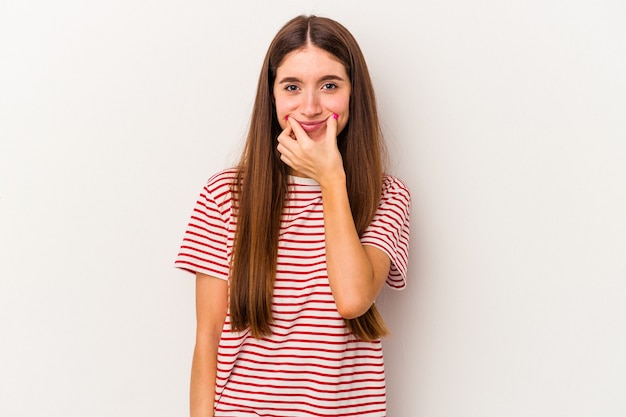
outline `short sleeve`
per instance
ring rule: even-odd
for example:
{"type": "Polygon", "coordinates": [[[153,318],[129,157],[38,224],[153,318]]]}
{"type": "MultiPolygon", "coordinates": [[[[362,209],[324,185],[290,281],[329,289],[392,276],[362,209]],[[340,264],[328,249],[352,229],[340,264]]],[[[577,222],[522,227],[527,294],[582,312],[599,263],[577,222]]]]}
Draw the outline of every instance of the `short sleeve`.
{"type": "Polygon", "coordinates": [[[391,261],[391,267],[386,281],[387,285],[394,289],[403,289],[406,285],[410,230],[410,192],[404,183],[392,176],[385,176],[383,183],[381,201],[372,221],[361,237],[361,244],[375,247],[386,253],[391,261]]]}
{"type": "Polygon", "coordinates": [[[231,214],[231,192],[227,175],[222,174],[211,178],[202,190],[194,207],[178,254],[175,260],[175,267],[194,273],[198,272],[228,281],[229,274],[230,244],[230,236],[229,229],[231,214]]]}

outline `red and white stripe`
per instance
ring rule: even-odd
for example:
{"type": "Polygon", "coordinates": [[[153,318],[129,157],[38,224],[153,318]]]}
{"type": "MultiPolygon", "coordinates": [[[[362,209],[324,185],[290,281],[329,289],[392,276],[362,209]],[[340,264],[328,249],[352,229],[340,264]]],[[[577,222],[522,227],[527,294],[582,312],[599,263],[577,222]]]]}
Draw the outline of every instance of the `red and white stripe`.
{"type": "MultiPolygon", "coordinates": [[[[279,241],[276,282],[274,292],[272,334],[260,340],[254,339],[248,331],[231,332],[229,315],[227,315],[218,351],[218,372],[216,386],[216,417],[275,416],[295,417],[360,416],[385,416],[386,404],[384,368],[381,341],[367,342],[358,340],[347,331],[342,318],[338,313],[330,290],[326,269],[323,214],[320,187],[313,179],[290,177],[289,192],[283,212],[279,241]]],[[[196,204],[175,265],[185,270],[202,273],[227,280],[236,223],[232,210],[232,185],[235,178],[235,170],[224,170],[212,177],[204,188],[196,204]]],[[[380,206],[372,222],[362,237],[362,244],[375,246],[388,254],[393,263],[386,284],[399,290],[406,285],[406,269],[408,256],[410,195],[405,185],[394,177],[385,176],[380,206]]]]}

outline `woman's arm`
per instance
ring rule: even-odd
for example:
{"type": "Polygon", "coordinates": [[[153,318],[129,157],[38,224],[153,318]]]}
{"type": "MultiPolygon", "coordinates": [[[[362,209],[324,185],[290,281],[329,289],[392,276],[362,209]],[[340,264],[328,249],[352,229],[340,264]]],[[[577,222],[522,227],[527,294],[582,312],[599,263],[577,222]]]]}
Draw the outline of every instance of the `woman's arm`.
{"type": "Polygon", "coordinates": [[[347,319],[359,317],[367,311],[374,302],[384,284],[389,272],[391,262],[386,253],[372,246],[363,246],[356,230],[350,207],[345,181],[338,177],[337,181],[322,186],[322,193],[326,247],[326,256],[327,270],[332,293],[340,315],[347,319]]]}
{"type": "Polygon", "coordinates": [[[312,141],[298,123],[289,118],[289,125],[278,138],[278,149],[281,154],[281,159],[291,167],[296,173],[313,178],[320,184],[322,192],[326,246],[326,256],[328,276],[331,289],[339,313],[345,318],[355,318],[365,313],[374,302],[388,275],[391,263],[389,257],[379,249],[361,244],[350,209],[345,176],[341,155],[337,147],[337,120],[330,116],[327,121],[326,134],[324,140],[312,141]]]}
{"type": "Polygon", "coordinates": [[[197,323],[196,340],[192,364],[190,391],[190,417],[213,417],[217,366],[217,351],[221,333],[227,312],[228,302],[228,285],[227,281],[202,274],[196,273],[196,319],[197,323]]]}

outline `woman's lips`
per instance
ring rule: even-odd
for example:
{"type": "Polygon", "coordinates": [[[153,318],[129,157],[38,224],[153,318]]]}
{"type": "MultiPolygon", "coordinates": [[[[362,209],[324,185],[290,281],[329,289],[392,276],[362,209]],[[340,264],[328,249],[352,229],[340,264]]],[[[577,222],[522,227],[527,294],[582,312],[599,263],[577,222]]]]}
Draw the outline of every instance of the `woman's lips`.
{"type": "Polygon", "coordinates": [[[325,121],[319,121],[317,122],[299,122],[299,123],[303,129],[307,132],[311,132],[315,131],[319,129],[323,126],[325,125],[325,121]]]}

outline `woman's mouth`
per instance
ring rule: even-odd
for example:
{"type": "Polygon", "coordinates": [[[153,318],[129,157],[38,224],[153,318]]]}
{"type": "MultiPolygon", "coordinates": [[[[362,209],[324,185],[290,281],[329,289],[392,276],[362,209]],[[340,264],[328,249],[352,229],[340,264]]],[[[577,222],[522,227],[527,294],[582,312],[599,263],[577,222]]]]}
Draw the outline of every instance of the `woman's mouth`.
{"type": "Polygon", "coordinates": [[[317,121],[315,122],[299,122],[300,126],[308,133],[313,132],[320,129],[321,127],[325,126],[325,121],[317,121]]]}

